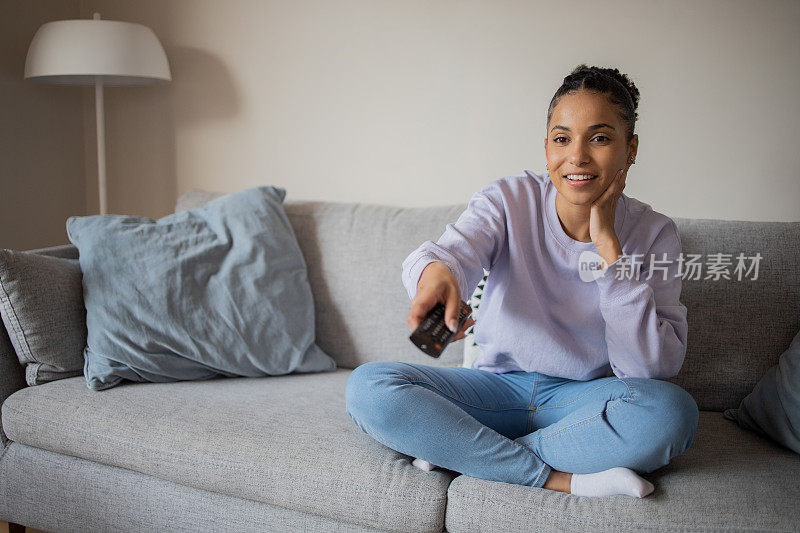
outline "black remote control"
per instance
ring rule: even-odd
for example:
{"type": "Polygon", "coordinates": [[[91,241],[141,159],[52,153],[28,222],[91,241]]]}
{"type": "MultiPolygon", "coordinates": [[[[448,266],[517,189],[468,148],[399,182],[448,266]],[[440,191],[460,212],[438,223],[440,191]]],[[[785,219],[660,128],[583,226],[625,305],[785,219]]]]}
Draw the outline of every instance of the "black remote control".
{"type": "Polygon", "coordinates": [[[472,310],[469,305],[461,300],[460,305],[458,321],[458,327],[455,332],[451,332],[447,327],[444,320],[445,312],[445,306],[438,302],[423,320],[418,327],[410,336],[410,340],[421,350],[425,353],[433,357],[438,358],[446,347],[462,328],[465,322],[471,314],[472,310]]]}

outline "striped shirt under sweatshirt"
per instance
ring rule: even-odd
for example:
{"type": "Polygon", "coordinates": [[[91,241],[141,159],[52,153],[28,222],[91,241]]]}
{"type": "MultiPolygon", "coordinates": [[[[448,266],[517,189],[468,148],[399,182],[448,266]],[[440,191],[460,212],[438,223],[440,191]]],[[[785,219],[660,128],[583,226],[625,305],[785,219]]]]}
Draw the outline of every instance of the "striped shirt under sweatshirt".
{"type": "Polygon", "coordinates": [[[643,203],[622,193],[615,212],[615,228],[624,256],[602,270],[586,270],[586,265],[599,258],[595,244],[576,241],[566,234],[556,213],[556,191],[547,173],[540,176],[526,170],[522,175],[498,179],[474,194],[456,222],[449,224],[437,242],[425,241],[402,262],[402,280],[410,298],[414,298],[422,270],[433,261],[443,262],[456,277],[463,301],[468,301],[484,274],[483,268],[489,272],[474,330],[480,353],[472,368],[498,373],[524,371],[583,381],[608,376],[665,379],[677,375],[686,352],[687,330],[686,309],[679,299],[681,290],[680,263],[681,243],[674,221],[643,203]]]}

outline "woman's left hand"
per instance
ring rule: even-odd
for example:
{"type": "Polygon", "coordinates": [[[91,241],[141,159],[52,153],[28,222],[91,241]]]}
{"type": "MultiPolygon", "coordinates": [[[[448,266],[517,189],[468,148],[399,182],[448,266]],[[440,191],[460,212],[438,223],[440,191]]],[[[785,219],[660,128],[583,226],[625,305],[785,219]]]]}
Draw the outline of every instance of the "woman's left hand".
{"type": "Polygon", "coordinates": [[[624,189],[627,173],[627,167],[619,170],[615,178],[604,192],[591,206],[589,230],[591,239],[603,259],[609,264],[617,260],[622,251],[614,226],[617,201],[621,196],[624,189]]]}

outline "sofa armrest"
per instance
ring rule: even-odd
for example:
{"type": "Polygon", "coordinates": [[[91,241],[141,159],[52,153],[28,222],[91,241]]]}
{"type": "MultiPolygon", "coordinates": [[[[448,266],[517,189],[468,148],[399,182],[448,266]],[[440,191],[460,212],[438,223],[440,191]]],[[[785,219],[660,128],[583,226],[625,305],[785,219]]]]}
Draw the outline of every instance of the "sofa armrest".
{"type": "MultiPolygon", "coordinates": [[[[15,351],[11,343],[5,328],[0,321],[0,407],[7,397],[26,386],[24,366],[19,361],[15,351]]],[[[2,426],[2,421],[0,418],[0,458],[2,458],[9,441],[4,432],[2,426]]]]}

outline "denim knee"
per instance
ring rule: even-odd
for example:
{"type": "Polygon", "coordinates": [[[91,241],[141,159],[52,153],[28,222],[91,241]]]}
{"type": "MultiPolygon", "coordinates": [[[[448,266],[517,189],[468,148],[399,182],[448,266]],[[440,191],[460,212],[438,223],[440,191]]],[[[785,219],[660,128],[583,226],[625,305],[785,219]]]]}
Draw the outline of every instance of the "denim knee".
{"type": "Polygon", "coordinates": [[[699,408],[693,397],[681,387],[673,383],[665,381],[660,381],[663,388],[663,401],[666,406],[667,414],[672,424],[672,442],[682,446],[676,455],[685,452],[693,443],[697,432],[699,420],[699,408]]]}
{"type": "Polygon", "coordinates": [[[376,403],[380,401],[381,387],[385,385],[386,378],[397,373],[397,363],[389,361],[371,361],[363,364],[354,369],[348,378],[345,391],[345,402],[348,415],[364,430],[365,419],[369,414],[372,419],[377,415],[386,414],[385,409],[376,409],[376,403]]]}
{"type": "Polygon", "coordinates": [[[650,445],[649,453],[645,453],[645,464],[639,465],[641,470],[649,472],[668,464],[671,459],[683,453],[693,444],[697,431],[699,419],[699,409],[693,397],[679,386],[667,381],[641,378],[625,378],[630,385],[635,388],[635,402],[647,408],[647,419],[642,429],[647,435],[647,441],[650,445]]]}

